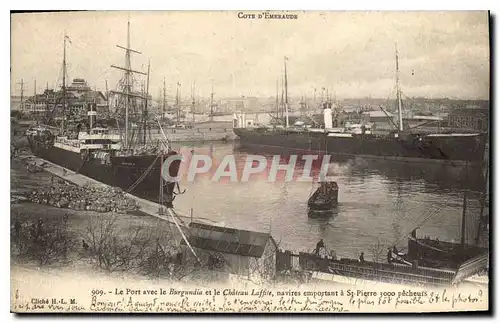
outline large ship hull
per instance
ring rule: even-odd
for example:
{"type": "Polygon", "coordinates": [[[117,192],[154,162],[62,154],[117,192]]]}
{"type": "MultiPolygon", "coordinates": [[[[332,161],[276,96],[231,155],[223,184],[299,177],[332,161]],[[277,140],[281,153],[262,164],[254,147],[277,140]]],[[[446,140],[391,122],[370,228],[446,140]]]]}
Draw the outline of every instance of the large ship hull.
{"type": "MultiPolygon", "coordinates": [[[[156,202],[160,201],[160,185],[164,184],[163,193],[163,200],[168,200],[172,198],[175,183],[165,183],[161,178],[162,158],[156,155],[120,156],[114,156],[110,157],[110,162],[104,162],[104,160],[99,158],[93,158],[92,154],[82,154],[52,145],[43,144],[28,138],[31,150],[37,156],[73,171],[114,187],[118,187],[134,195],[156,202]]],[[[179,163],[175,162],[171,164],[169,171],[171,177],[176,177],[179,169],[179,163]]]]}
{"type": "Polygon", "coordinates": [[[274,130],[250,128],[234,128],[235,134],[239,137],[241,146],[259,146],[265,149],[283,149],[303,153],[339,155],[348,157],[353,156],[381,159],[398,160],[412,162],[432,162],[456,165],[479,164],[483,161],[486,135],[430,136],[422,136],[380,137],[369,135],[362,135],[342,136],[330,133],[307,131],[300,131],[274,130]]]}
{"type": "Polygon", "coordinates": [[[163,140],[166,136],[169,142],[192,142],[215,141],[231,141],[236,139],[236,136],[233,131],[233,125],[232,121],[209,121],[205,122],[199,123],[190,128],[180,128],[164,127],[161,129],[151,129],[149,136],[150,140],[155,142],[159,139],[163,140]]]}

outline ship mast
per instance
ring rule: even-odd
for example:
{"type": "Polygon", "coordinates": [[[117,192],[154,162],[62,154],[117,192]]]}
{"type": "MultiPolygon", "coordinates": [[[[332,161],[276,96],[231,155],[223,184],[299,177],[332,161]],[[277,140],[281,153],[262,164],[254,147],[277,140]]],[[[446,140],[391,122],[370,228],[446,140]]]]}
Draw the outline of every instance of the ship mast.
{"type": "Polygon", "coordinates": [[[108,84],[107,80],[105,80],[105,84],[106,98],[106,104],[107,108],[106,112],[109,116],[109,95],[108,84]]]}
{"type": "Polygon", "coordinates": [[[401,94],[399,80],[399,59],[398,55],[397,44],[395,45],[396,61],[396,88],[397,94],[398,114],[398,118],[399,122],[398,123],[399,127],[399,131],[402,132],[403,130],[403,120],[402,113],[401,98],[401,94]]]}
{"type": "Polygon", "coordinates": [[[21,111],[24,111],[24,107],[23,103],[24,97],[24,86],[25,84],[23,79],[22,78],[20,83],[18,83],[20,86],[20,105],[21,111]]]}
{"type": "Polygon", "coordinates": [[[276,80],[276,121],[280,120],[279,119],[279,88],[278,90],[279,84],[279,80],[276,80]]]}
{"type": "Polygon", "coordinates": [[[129,117],[129,105],[130,101],[129,97],[131,90],[132,83],[131,80],[131,74],[130,69],[131,71],[130,52],[130,20],[128,20],[127,25],[127,48],[125,52],[125,67],[128,71],[125,71],[125,92],[127,96],[125,98],[125,148],[129,149],[128,148],[128,139],[129,117]]]}
{"type": "Polygon", "coordinates": [[[177,82],[176,100],[177,119],[177,124],[181,123],[180,122],[180,115],[179,98],[179,92],[180,82],[177,82]]]}
{"type": "Polygon", "coordinates": [[[66,108],[66,39],[69,37],[66,35],[64,36],[63,57],[63,81],[62,88],[63,96],[62,115],[61,132],[64,133],[65,128],[66,108]]]}
{"type": "Polygon", "coordinates": [[[195,120],[195,103],[196,105],[195,98],[195,85],[193,82],[191,94],[192,98],[192,112],[191,110],[192,116],[192,122],[194,126],[195,120]]]}
{"type": "Polygon", "coordinates": [[[45,104],[46,110],[46,114],[48,113],[49,109],[49,97],[48,86],[48,82],[46,82],[46,92],[45,90],[46,96],[46,106],[45,104]]]}
{"type": "Polygon", "coordinates": [[[148,68],[146,85],[145,102],[144,110],[143,115],[143,142],[145,146],[146,144],[146,137],[147,127],[148,109],[149,89],[150,68],[150,62],[148,62],[148,68]]]}
{"type": "Polygon", "coordinates": [[[164,76],[163,87],[163,106],[161,119],[163,123],[164,120],[166,111],[166,81],[164,76]]]}
{"type": "Polygon", "coordinates": [[[121,70],[125,72],[124,77],[124,83],[122,92],[116,91],[111,91],[114,93],[125,95],[125,140],[124,145],[125,149],[129,149],[129,140],[128,136],[129,128],[129,113],[130,97],[141,97],[141,95],[133,94],[131,90],[132,90],[132,74],[135,73],[139,74],[146,75],[145,73],[137,71],[131,69],[130,53],[142,54],[141,52],[134,50],[130,48],[130,21],[128,21],[127,28],[127,47],[116,45],[119,48],[125,50],[125,67],[119,67],[111,64],[111,67],[121,70]]]}
{"type": "Polygon", "coordinates": [[[286,123],[286,128],[290,127],[289,126],[288,101],[288,97],[287,78],[287,67],[286,62],[288,59],[285,55],[284,60],[284,76],[285,94],[285,105],[286,123]]]}
{"type": "Polygon", "coordinates": [[[465,233],[466,219],[467,199],[467,189],[468,169],[468,164],[466,161],[465,170],[465,179],[464,183],[463,202],[462,216],[461,227],[461,247],[465,249],[465,237],[466,231],[465,233]]]}
{"type": "MultiPolygon", "coordinates": [[[[477,245],[478,244],[483,230],[486,230],[487,226],[486,216],[484,214],[484,210],[486,202],[487,197],[489,192],[489,166],[490,168],[489,161],[489,156],[488,152],[490,152],[486,148],[484,151],[482,166],[481,169],[481,173],[483,181],[484,186],[482,187],[480,201],[480,205],[479,222],[477,227],[477,231],[475,240],[477,245]]],[[[488,130],[489,132],[489,127],[488,130]]]]}
{"type": "Polygon", "coordinates": [[[37,92],[36,94],[37,90],[36,79],[34,79],[34,87],[33,91],[34,101],[35,105],[37,102],[37,92]]]}
{"type": "Polygon", "coordinates": [[[284,75],[281,75],[281,95],[279,111],[280,124],[283,117],[284,113],[283,114],[284,110],[284,75]]]}
{"type": "Polygon", "coordinates": [[[212,89],[210,99],[210,121],[213,121],[213,98],[214,94],[213,85],[212,83],[212,89]]]}

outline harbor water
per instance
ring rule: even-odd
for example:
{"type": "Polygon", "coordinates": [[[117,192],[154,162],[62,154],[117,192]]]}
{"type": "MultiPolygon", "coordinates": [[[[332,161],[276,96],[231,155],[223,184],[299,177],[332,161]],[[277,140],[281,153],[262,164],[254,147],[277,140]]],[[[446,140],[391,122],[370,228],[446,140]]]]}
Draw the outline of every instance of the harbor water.
{"type": "MultiPolygon", "coordinates": [[[[356,258],[363,251],[366,259],[383,261],[387,248],[395,245],[405,251],[408,232],[419,226],[418,236],[427,236],[447,241],[459,242],[460,238],[464,193],[463,169],[457,169],[448,166],[403,164],[397,162],[351,159],[332,163],[330,168],[339,187],[339,201],[338,212],[332,217],[327,219],[309,218],[307,212],[307,200],[317,187],[317,183],[279,180],[272,183],[258,176],[247,181],[214,181],[208,176],[198,176],[192,181],[183,178],[179,186],[187,191],[175,198],[175,207],[180,215],[190,216],[192,210],[193,218],[201,217],[217,224],[240,229],[270,232],[281,248],[297,251],[311,251],[321,237],[329,250],[334,250],[338,256],[356,258]]],[[[257,153],[243,150],[235,143],[191,143],[173,144],[173,149],[210,155],[215,159],[221,160],[225,155],[234,155],[237,169],[241,169],[245,166],[247,155],[257,153]]],[[[466,233],[468,243],[474,243],[480,209],[480,180],[469,176],[467,184],[466,233]]],[[[43,173],[27,173],[23,167],[11,167],[11,187],[13,192],[32,189],[48,184],[50,176],[43,173]]],[[[271,162],[272,154],[262,154],[271,162]]]]}
{"type": "MultiPolygon", "coordinates": [[[[386,161],[372,161],[357,159],[332,163],[333,177],[339,186],[339,203],[337,215],[328,219],[309,218],[307,214],[307,200],[317,187],[317,183],[312,182],[284,181],[269,182],[266,178],[259,177],[245,181],[213,181],[208,176],[197,176],[193,181],[183,180],[180,187],[187,189],[185,194],[177,196],[175,204],[180,213],[189,214],[192,207],[194,216],[199,215],[225,226],[272,233],[281,248],[299,251],[312,251],[319,239],[323,239],[328,248],[341,257],[358,257],[362,251],[367,259],[379,257],[383,261],[388,247],[396,245],[400,249],[406,249],[408,232],[419,226],[418,235],[459,242],[460,238],[465,185],[467,187],[466,228],[467,243],[474,243],[480,209],[479,204],[481,180],[465,173],[465,169],[439,165],[417,165],[386,161]]],[[[247,155],[257,152],[244,150],[236,143],[177,144],[173,147],[179,150],[189,150],[202,154],[208,154],[219,161],[226,155],[233,154],[236,161],[236,167],[239,171],[245,166],[247,155]]],[[[271,162],[273,154],[263,154],[271,162]]],[[[297,172],[302,171],[297,163],[297,172]]]]}

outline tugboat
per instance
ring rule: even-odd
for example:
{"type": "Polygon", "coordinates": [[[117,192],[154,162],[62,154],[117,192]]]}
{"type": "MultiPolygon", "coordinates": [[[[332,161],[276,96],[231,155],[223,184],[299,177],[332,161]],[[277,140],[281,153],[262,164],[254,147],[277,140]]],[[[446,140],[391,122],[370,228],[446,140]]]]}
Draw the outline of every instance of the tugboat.
{"type": "Polygon", "coordinates": [[[335,181],[328,182],[320,182],[320,185],[310,198],[309,197],[308,204],[308,213],[309,217],[327,217],[332,215],[336,210],[338,203],[338,185],[335,181]]]}

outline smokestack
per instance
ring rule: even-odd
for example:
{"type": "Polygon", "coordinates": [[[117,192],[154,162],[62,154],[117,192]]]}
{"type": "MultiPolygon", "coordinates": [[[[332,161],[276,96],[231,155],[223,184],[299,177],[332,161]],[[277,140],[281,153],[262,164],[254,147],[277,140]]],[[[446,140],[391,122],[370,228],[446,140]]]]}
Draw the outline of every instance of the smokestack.
{"type": "Polygon", "coordinates": [[[92,129],[94,125],[96,116],[97,115],[96,108],[96,104],[94,103],[88,103],[88,112],[87,112],[89,119],[89,128],[92,129]]]}
{"type": "Polygon", "coordinates": [[[333,128],[333,124],[332,113],[331,104],[329,103],[324,103],[324,121],[325,129],[329,129],[333,128]]]}

